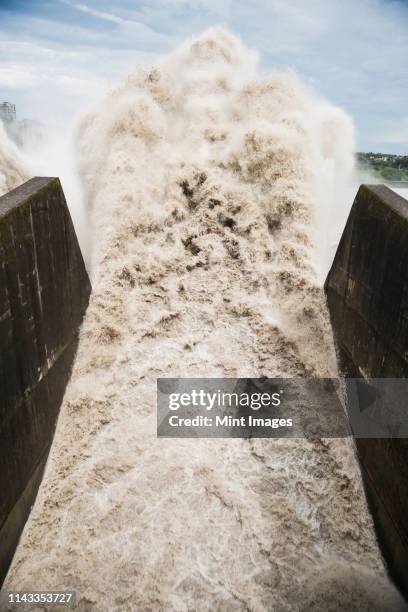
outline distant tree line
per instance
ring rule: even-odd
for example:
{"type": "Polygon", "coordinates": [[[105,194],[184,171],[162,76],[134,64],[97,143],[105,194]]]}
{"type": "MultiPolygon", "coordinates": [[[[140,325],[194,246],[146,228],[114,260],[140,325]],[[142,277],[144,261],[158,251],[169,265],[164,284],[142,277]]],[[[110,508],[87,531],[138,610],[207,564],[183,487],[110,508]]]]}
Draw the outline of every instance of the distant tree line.
{"type": "Polygon", "coordinates": [[[408,181],[408,155],[397,155],[371,152],[365,153],[356,153],[358,164],[362,170],[366,170],[376,177],[391,181],[408,181]]]}

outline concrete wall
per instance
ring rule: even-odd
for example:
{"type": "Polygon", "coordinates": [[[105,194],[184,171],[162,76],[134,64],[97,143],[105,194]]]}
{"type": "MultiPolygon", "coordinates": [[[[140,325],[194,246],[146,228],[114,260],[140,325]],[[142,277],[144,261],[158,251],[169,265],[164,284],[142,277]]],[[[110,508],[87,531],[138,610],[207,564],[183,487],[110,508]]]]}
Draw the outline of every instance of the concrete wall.
{"type": "Polygon", "coordinates": [[[69,376],[77,345],[77,332],[87,306],[91,288],[71,219],[59,180],[55,178],[35,178],[0,198],[0,534],[0,584],[4,577],[37,490],[54,431],[59,408],[69,376]]]}
{"type": "MultiPolygon", "coordinates": [[[[382,185],[362,185],[357,194],[325,285],[327,298],[340,367],[344,375],[352,377],[379,378],[408,377],[408,201],[382,185]]],[[[372,512],[381,547],[391,575],[402,591],[408,596],[408,439],[358,439],[356,444],[370,508],[372,512]]]]}

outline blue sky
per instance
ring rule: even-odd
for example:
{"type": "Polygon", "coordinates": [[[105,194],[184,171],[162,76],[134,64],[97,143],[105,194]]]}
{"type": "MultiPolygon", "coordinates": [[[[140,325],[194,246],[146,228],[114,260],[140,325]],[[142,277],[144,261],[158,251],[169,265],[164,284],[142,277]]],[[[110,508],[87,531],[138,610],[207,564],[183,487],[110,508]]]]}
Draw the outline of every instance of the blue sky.
{"type": "Polygon", "coordinates": [[[117,83],[138,63],[149,62],[173,49],[178,43],[212,25],[221,25],[240,35],[245,43],[259,51],[262,71],[291,67],[322,95],[348,111],[356,121],[357,149],[403,153],[408,153],[408,0],[145,0],[0,0],[0,101],[5,99],[16,103],[20,117],[44,118],[51,122],[65,121],[117,83]]]}

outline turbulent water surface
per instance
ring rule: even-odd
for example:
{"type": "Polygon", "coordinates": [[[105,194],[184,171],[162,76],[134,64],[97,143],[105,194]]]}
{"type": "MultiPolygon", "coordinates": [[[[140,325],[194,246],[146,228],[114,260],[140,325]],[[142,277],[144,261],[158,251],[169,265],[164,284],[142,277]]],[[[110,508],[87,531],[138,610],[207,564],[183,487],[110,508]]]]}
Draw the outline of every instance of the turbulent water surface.
{"type": "Polygon", "coordinates": [[[7,588],[76,589],[80,610],[139,611],[180,611],[399,610],[400,600],[386,577],[376,544],[350,442],[338,440],[181,440],[156,438],[156,379],[160,376],[326,376],[335,373],[334,358],[323,294],[317,279],[326,216],[335,192],[352,168],[352,127],[343,112],[313,99],[290,73],[259,77],[255,57],[232,34],[212,29],[148,70],[137,70],[126,83],[81,122],[78,143],[81,175],[94,227],[93,293],[82,332],[74,372],[64,401],[45,477],[7,579],[7,588]]]}

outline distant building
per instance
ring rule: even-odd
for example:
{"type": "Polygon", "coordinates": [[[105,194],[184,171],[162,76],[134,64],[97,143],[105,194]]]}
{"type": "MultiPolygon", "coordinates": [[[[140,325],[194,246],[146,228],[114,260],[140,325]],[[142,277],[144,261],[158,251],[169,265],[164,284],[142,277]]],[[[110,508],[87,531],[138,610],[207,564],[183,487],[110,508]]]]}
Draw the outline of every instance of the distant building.
{"type": "Polygon", "coordinates": [[[4,102],[0,103],[0,119],[5,123],[14,123],[16,120],[16,108],[14,104],[11,104],[7,102],[4,102]]]}

